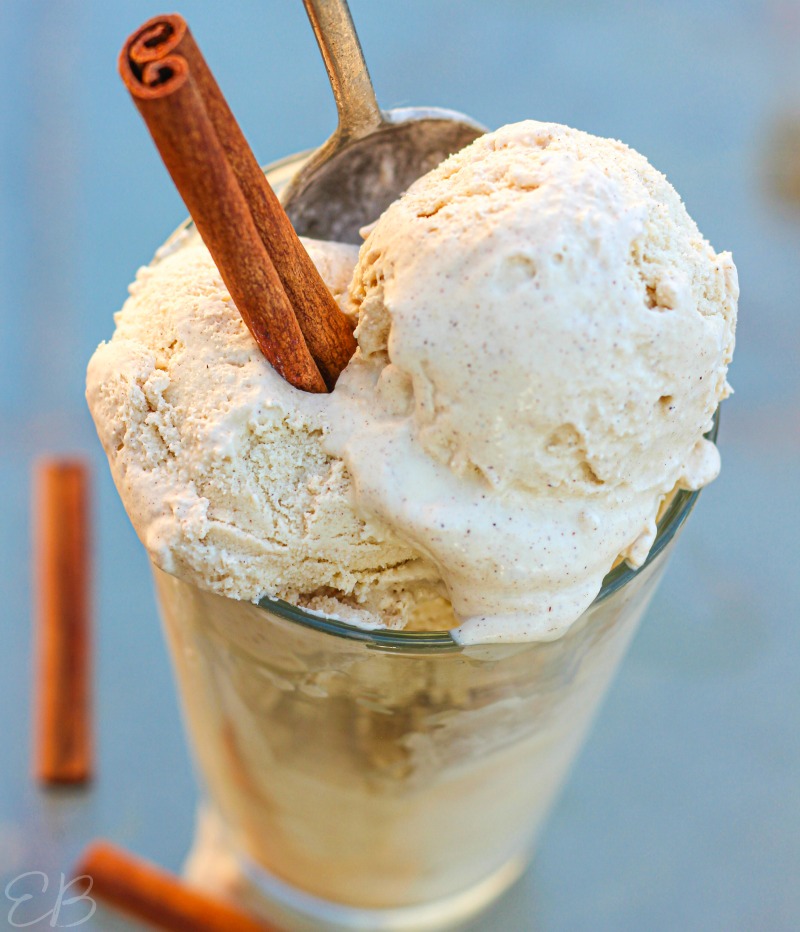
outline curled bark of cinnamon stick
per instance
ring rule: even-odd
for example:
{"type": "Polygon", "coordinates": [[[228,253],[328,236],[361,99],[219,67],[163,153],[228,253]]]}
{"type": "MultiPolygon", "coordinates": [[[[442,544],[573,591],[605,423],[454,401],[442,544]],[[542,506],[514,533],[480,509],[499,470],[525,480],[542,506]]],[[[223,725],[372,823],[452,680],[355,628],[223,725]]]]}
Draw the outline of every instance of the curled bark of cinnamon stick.
{"type": "Polygon", "coordinates": [[[166,165],[244,320],[264,354],[279,374],[296,387],[313,392],[324,392],[327,388],[307,349],[292,308],[252,220],[247,204],[209,119],[185,59],[174,55],[147,64],[137,75],[126,58],[120,60],[120,70],[166,165]]]}
{"type": "Polygon", "coordinates": [[[187,60],[212,122],[247,201],[256,226],[291,302],[308,347],[330,389],[356,349],[351,323],[339,309],[298,237],[287,215],[264,175],[185,22],[178,14],[155,17],[142,26],[130,47],[130,59],[140,66],[178,53],[187,60]]]}
{"type": "MultiPolygon", "coordinates": [[[[199,101],[208,124],[202,138],[206,144],[208,128],[214,137],[210,149],[216,167],[221,154],[244,200],[252,224],[288,299],[307,348],[329,390],[357,347],[349,320],[341,312],[295,232],[287,216],[261,170],[183,18],[177,15],[166,15],[149,20],[127,40],[120,57],[120,71],[139,108],[172,175],[235,300],[239,304],[216,255],[183,191],[188,179],[197,187],[197,175],[190,163],[194,152],[178,146],[174,138],[162,149],[169,136],[168,117],[157,115],[152,100],[170,99],[173,124],[199,123],[195,110],[199,101]],[[178,95],[184,82],[191,81],[195,96],[190,102],[188,94],[178,95]],[[177,65],[177,59],[184,63],[189,77],[183,78],[184,64],[177,65]],[[191,120],[183,112],[191,107],[191,120]]],[[[248,235],[245,252],[256,254],[255,246],[248,235]]],[[[196,210],[209,206],[204,193],[196,210]]],[[[226,184],[226,196],[233,197],[226,184]]],[[[271,358],[265,346],[261,349],[271,358]]],[[[256,316],[251,308],[247,313],[256,316]]]]}

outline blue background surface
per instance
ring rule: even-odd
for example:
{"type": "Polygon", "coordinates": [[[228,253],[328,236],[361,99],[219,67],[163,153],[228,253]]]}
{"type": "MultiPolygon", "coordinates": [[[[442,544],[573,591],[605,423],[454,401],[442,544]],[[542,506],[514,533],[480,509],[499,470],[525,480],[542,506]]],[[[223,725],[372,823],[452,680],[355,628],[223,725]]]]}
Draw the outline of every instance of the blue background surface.
{"type": "MultiPolygon", "coordinates": [[[[490,127],[533,116],[628,141],[668,175],[714,247],[733,250],[742,286],[737,356],[730,376],[737,395],[724,406],[721,433],[723,476],[702,495],[668,574],[552,817],[533,868],[472,930],[793,930],[800,927],[800,581],[796,567],[800,446],[800,203],[775,196],[773,142],[780,121],[800,120],[800,15],[796,2],[681,0],[675,3],[496,0],[353,0],[352,9],[382,105],[435,104],[465,111],[490,127]]],[[[109,336],[128,281],[186,213],[116,73],[114,60],[125,35],[159,9],[148,0],[3,0],[0,7],[0,731],[0,927],[7,921],[2,890],[21,871],[66,872],[87,840],[100,834],[177,870],[191,837],[195,792],[150,585],[147,561],[117,498],[83,401],[84,366],[98,342],[109,336]],[[29,779],[31,604],[29,500],[31,464],[43,452],[85,453],[95,475],[97,780],[87,792],[44,792],[29,779]]],[[[334,128],[335,108],[300,0],[252,0],[230,4],[189,0],[181,8],[262,163],[319,143],[334,128]]],[[[84,928],[133,929],[108,912],[84,928]]]]}

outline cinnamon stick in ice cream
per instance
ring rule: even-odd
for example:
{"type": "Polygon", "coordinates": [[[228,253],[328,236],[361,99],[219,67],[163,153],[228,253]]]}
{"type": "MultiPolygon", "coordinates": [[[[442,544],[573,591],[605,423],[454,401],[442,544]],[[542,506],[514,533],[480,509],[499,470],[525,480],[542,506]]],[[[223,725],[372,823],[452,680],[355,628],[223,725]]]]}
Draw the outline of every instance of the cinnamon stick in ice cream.
{"type": "Polygon", "coordinates": [[[287,215],[263,173],[183,18],[174,14],[152,18],[130,37],[123,53],[133,69],[145,69],[154,62],[161,62],[176,55],[185,59],[218,139],[248,205],[253,221],[290,301],[309,350],[329,388],[333,387],[339,374],[357,349],[351,323],[340,310],[299,239],[287,215]]]}

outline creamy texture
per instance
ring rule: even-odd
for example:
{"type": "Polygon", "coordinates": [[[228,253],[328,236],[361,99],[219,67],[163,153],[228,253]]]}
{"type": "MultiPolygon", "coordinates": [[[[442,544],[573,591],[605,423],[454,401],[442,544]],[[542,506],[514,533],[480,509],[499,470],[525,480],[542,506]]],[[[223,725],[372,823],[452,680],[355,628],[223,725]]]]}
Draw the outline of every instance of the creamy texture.
{"type": "MultiPolygon", "coordinates": [[[[117,316],[113,339],[99,347],[89,364],[87,398],[121,498],[134,526],[154,562],[164,570],[224,595],[255,601],[264,596],[278,597],[367,626],[404,624],[412,605],[437,586],[438,575],[434,568],[388,530],[357,517],[352,508],[346,467],[320,447],[326,397],[298,391],[278,376],[263,357],[241,319],[203,242],[194,234],[161,251],[161,260],[139,271],[128,301],[117,316]]],[[[357,252],[355,247],[304,241],[312,257],[337,299],[346,289],[357,252]]]]}
{"type": "Polygon", "coordinates": [[[702,237],[673,188],[643,157],[621,144],[560,126],[529,121],[487,134],[425,176],[383,214],[362,248],[350,291],[359,315],[359,352],[341,378],[330,404],[333,430],[325,445],[345,462],[353,478],[357,511],[389,524],[397,534],[438,566],[462,625],[456,633],[463,642],[558,637],[589,605],[618,554],[635,567],[644,561],[656,534],[656,515],[665,496],[675,488],[698,489],[718,475],[717,447],[703,438],[719,401],[729,393],[725,374],[733,351],[738,283],[730,254],[716,254],[702,237]]]}
{"type": "Polygon", "coordinates": [[[168,572],[223,595],[248,601],[275,596],[364,626],[453,625],[447,595],[461,622],[454,635],[464,642],[558,638],[587,607],[620,554],[633,566],[642,564],[654,539],[659,506],[674,488],[697,489],[715,477],[720,466],[716,448],[703,438],[718,403],[729,391],[725,375],[732,355],[738,285],[729,253],[716,254],[701,236],[672,187],[644,158],[623,145],[557,125],[526,122],[489,133],[421,179],[377,221],[360,252],[347,296],[355,248],[306,241],[312,257],[343,308],[358,316],[359,349],[330,396],[301,393],[279,378],[256,348],[199,237],[183,237],[137,276],[110,342],[99,347],[89,366],[87,397],[121,497],[154,562],[168,572]]]}

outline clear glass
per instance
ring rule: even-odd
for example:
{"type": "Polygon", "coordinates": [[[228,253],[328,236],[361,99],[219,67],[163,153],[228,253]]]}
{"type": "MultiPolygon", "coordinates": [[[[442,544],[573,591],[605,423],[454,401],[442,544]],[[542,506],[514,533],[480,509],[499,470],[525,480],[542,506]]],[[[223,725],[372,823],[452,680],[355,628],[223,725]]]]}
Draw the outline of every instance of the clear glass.
{"type": "MultiPolygon", "coordinates": [[[[189,735],[206,796],[186,874],[193,882],[233,897],[268,918],[294,929],[418,930],[444,928],[480,910],[511,884],[529,861],[536,836],[663,571],[669,550],[698,493],[676,494],[660,521],[658,536],[646,564],[636,572],[621,563],[608,576],[595,602],[563,637],[557,641],[462,647],[445,632],[368,631],[276,601],[240,602],[205,591],[154,568],[155,582],[189,735]]],[[[270,176],[276,186],[298,163],[287,159],[270,176]]]]}

